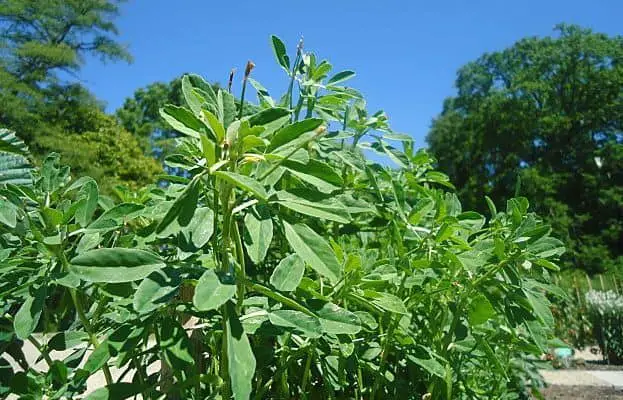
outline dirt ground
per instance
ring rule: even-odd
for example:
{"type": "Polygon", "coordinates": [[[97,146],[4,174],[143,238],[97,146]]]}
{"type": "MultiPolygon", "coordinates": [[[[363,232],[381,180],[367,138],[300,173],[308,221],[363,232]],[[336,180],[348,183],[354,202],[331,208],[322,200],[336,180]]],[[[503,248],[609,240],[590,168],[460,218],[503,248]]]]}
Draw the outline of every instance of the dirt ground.
{"type": "Polygon", "coordinates": [[[623,400],[623,390],[617,390],[612,388],[588,386],[569,386],[553,385],[541,391],[546,400],[609,400],[623,400]]]}

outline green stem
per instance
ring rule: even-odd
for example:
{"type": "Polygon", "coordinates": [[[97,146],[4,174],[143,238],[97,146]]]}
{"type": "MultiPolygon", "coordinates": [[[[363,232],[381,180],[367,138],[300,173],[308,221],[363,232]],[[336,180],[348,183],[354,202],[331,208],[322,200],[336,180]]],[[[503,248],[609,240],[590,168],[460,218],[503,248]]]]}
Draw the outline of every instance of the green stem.
{"type": "Polygon", "coordinates": [[[314,355],[315,345],[315,340],[310,347],[306,360],[304,371],[301,384],[301,392],[304,397],[307,398],[306,388],[309,380],[310,380],[311,370],[311,363],[313,359],[314,355]]]}
{"type": "Polygon", "coordinates": [[[242,119],[244,105],[244,101],[246,90],[247,83],[247,79],[246,76],[243,80],[241,96],[240,104],[240,108],[239,112],[238,119],[242,119]]]}
{"type": "Polygon", "coordinates": [[[238,225],[235,220],[232,220],[233,227],[232,231],[233,239],[235,243],[236,254],[239,266],[240,267],[239,274],[237,281],[237,301],[236,310],[239,315],[242,311],[242,307],[244,299],[245,291],[244,281],[246,277],[245,257],[241,237],[239,231],[238,225]]]}
{"type": "Polygon", "coordinates": [[[229,318],[229,314],[228,305],[226,304],[221,307],[221,312],[223,320],[222,322],[222,326],[221,355],[221,362],[219,368],[221,377],[223,380],[223,390],[221,395],[223,399],[229,399],[231,396],[231,392],[229,375],[228,368],[228,341],[227,343],[228,331],[227,322],[229,318]]]}
{"type": "Polygon", "coordinates": [[[254,397],[255,400],[260,400],[269,397],[265,395],[272,385],[276,376],[280,376],[283,370],[288,368],[292,363],[298,359],[298,356],[302,354],[308,350],[305,348],[299,348],[291,353],[291,357],[287,361],[286,363],[278,367],[271,378],[263,385],[261,387],[256,393],[254,397]]]}
{"type": "Polygon", "coordinates": [[[299,120],[300,112],[302,108],[304,100],[304,96],[299,96],[296,107],[294,113],[294,121],[298,121],[299,120]]]}
{"type": "Polygon", "coordinates": [[[389,346],[390,342],[393,332],[399,321],[399,318],[394,318],[390,318],[389,326],[383,345],[382,350],[381,361],[380,359],[378,374],[375,378],[371,394],[370,399],[374,400],[376,393],[379,388],[381,379],[383,376],[385,371],[385,367],[389,350],[389,346]]]}
{"type": "MultiPolygon", "coordinates": [[[[399,317],[394,318],[393,314],[390,314],[389,328],[386,335],[384,340],[381,358],[379,365],[378,375],[376,377],[373,386],[370,399],[374,400],[375,396],[380,384],[381,379],[384,375],[386,363],[389,351],[389,346],[392,339],[393,333],[399,322],[401,318],[399,317]]],[[[401,299],[406,281],[408,275],[405,273],[401,281],[401,283],[397,292],[397,296],[401,299]]],[[[378,325],[382,327],[382,323],[378,325]]]]}
{"type": "Polygon", "coordinates": [[[31,335],[27,338],[35,347],[40,353],[48,366],[48,367],[52,367],[53,361],[50,357],[48,352],[46,348],[35,338],[31,335]]]}
{"type": "MultiPolygon", "coordinates": [[[[285,399],[290,397],[289,389],[288,384],[288,368],[284,368],[278,376],[280,385],[279,386],[279,390],[281,394],[280,398],[284,398],[285,399]]],[[[279,361],[279,365],[287,365],[288,354],[289,352],[289,348],[288,344],[291,338],[291,332],[286,332],[284,340],[283,345],[281,349],[281,353],[279,361]]]]}
{"type": "Polygon", "coordinates": [[[273,291],[268,288],[261,285],[253,282],[247,279],[246,278],[243,282],[251,291],[255,291],[281,303],[293,309],[304,313],[309,316],[316,317],[314,313],[305,307],[293,300],[278,293],[273,291]]]}
{"type": "MultiPolygon", "coordinates": [[[[296,73],[297,68],[301,58],[302,52],[302,38],[297,48],[297,53],[292,69],[291,73],[291,77],[288,89],[289,105],[291,111],[293,107],[293,92],[294,84],[296,73]]],[[[294,118],[294,115],[291,116],[294,118]]]]}
{"type": "MultiPolygon", "coordinates": [[[[84,311],[83,305],[75,289],[70,289],[70,294],[75,308],[79,318],[85,330],[89,337],[91,344],[96,348],[100,345],[99,341],[97,337],[94,333],[92,329],[91,325],[84,311]]],[[[113,382],[111,372],[106,362],[102,367],[105,378],[107,385],[111,385],[113,382]]]]}
{"type": "MultiPolygon", "coordinates": [[[[90,343],[92,344],[95,350],[100,344],[84,311],[83,305],[77,293],[76,289],[69,289],[70,295],[78,316],[89,338],[90,343]]],[[[113,382],[112,375],[106,362],[102,367],[107,385],[111,385],[113,382]]],[[[58,255],[65,271],[69,271],[69,263],[62,248],[61,248],[58,255]]]]}

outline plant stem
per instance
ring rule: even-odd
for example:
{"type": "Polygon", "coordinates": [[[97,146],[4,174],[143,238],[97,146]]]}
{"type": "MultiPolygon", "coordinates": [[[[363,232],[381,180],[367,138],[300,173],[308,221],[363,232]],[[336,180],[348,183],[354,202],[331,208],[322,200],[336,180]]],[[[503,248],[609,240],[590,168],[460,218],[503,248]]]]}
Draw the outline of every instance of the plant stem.
{"type": "Polygon", "coordinates": [[[304,397],[307,398],[306,389],[309,379],[310,379],[311,365],[314,356],[315,344],[315,340],[310,346],[306,360],[305,367],[301,384],[301,392],[304,397]]]}
{"type": "MultiPolygon", "coordinates": [[[[291,111],[293,107],[293,92],[294,84],[296,73],[296,71],[302,55],[303,40],[301,39],[297,47],[297,54],[295,60],[293,64],[291,73],[291,77],[288,89],[289,105],[291,111]]],[[[294,113],[291,117],[294,118],[294,113]]],[[[294,120],[291,121],[294,122],[294,120]]]]}
{"type": "MultiPolygon", "coordinates": [[[[288,368],[284,368],[279,375],[279,392],[282,392],[280,397],[285,399],[291,397],[289,396],[288,377],[288,368]]],[[[289,348],[288,343],[291,337],[291,332],[286,332],[284,340],[283,345],[281,349],[281,353],[279,361],[279,365],[288,365],[287,360],[288,353],[289,348]]]]}
{"type": "Polygon", "coordinates": [[[246,277],[245,257],[240,234],[238,226],[235,220],[232,219],[233,229],[232,228],[233,239],[235,243],[236,254],[238,262],[240,269],[238,278],[236,282],[237,286],[237,298],[236,311],[239,315],[242,311],[242,307],[244,299],[245,292],[245,288],[244,281],[246,277]]]}
{"type": "Polygon", "coordinates": [[[28,339],[35,347],[40,353],[48,366],[48,367],[52,367],[53,361],[50,357],[48,352],[46,348],[32,335],[31,334],[28,338],[28,339]]]}
{"type": "MultiPolygon", "coordinates": [[[[93,345],[94,349],[100,345],[99,341],[93,330],[91,325],[84,311],[83,305],[77,293],[76,289],[70,288],[69,291],[78,316],[89,338],[90,343],[93,345]]],[[[112,375],[106,362],[102,367],[107,385],[111,385],[113,382],[112,375]]],[[[62,248],[60,248],[58,255],[60,260],[65,271],[69,271],[69,263],[62,248]]]]}
{"type": "MultiPolygon", "coordinates": [[[[220,270],[224,274],[230,274],[229,254],[231,238],[231,221],[232,217],[231,210],[231,201],[232,187],[221,181],[219,186],[225,188],[222,199],[222,208],[223,220],[221,249],[222,253],[220,270]]],[[[220,375],[223,381],[222,398],[227,399],[231,397],[231,391],[228,367],[228,331],[229,311],[228,304],[224,304],[221,308],[222,325],[221,353],[219,371],[220,375]]]]}
{"type": "Polygon", "coordinates": [[[245,278],[244,284],[248,286],[250,290],[258,292],[289,307],[313,317],[316,317],[316,315],[308,309],[295,301],[259,284],[253,282],[245,278]]]}
{"type": "MultiPolygon", "coordinates": [[[[79,298],[75,289],[70,289],[70,294],[72,298],[73,303],[79,318],[83,326],[89,337],[91,344],[96,348],[100,345],[99,341],[97,337],[93,332],[91,325],[86,315],[81,301],[79,298]]],[[[113,382],[111,372],[106,362],[102,367],[105,378],[107,385],[111,385],[113,382]]]]}

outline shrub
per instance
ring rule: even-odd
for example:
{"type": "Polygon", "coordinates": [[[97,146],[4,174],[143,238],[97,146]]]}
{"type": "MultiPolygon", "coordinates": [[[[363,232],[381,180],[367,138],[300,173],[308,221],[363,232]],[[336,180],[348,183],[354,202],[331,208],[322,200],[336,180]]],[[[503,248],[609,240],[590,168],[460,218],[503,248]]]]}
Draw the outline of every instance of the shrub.
{"type": "MultiPolygon", "coordinates": [[[[384,112],[368,113],[360,93],[340,84],[354,74],[348,70],[329,76],[331,64],[299,49],[290,59],[281,40],[272,37],[275,54],[291,85],[278,102],[255,80],[261,111],[244,118],[244,91],[239,102],[227,91],[216,91],[196,76],[181,81],[187,107],[166,106],[162,117],[181,134],[176,153],[167,157],[169,166],[186,170],[184,177],[171,176],[168,188],[152,187],[134,197],[123,192],[124,203],[101,201],[96,181],[88,178],[72,180],[55,155],[48,158],[35,178],[33,189],[9,185],[0,190],[5,205],[0,210],[0,291],[3,311],[0,391],[31,397],[75,397],[84,392],[87,377],[102,370],[107,383],[90,398],[123,398],[141,394],[146,398],[366,398],[458,399],[522,398],[538,378],[537,357],[546,351],[554,322],[545,293],[561,294],[548,275],[564,250],[560,241],[548,236],[551,229],[530,211],[526,198],[510,199],[502,212],[488,198],[489,217],[463,210],[446,176],[431,169],[434,161],[425,151],[415,151],[410,137],[392,132],[384,112]],[[5,357],[19,358],[20,342],[32,341],[50,368],[42,372],[25,363],[13,368],[5,357]],[[362,148],[386,157],[384,164],[364,159],[362,148]],[[73,350],[64,360],[53,360],[51,350],[73,350]],[[113,379],[112,366],[122,370],[124,379],[113,379]]],[[[245,85],[253,66],[250,62],[244,76],[245,85]]]]}
{"type": "Polygon", "coordinates": [[[586,300],[590,318],[593,324],[593,331],[595,339],[598,343],[605,360],[609,363],[616,364],[623,364],[623,296],[611,291],[604,292],[592,290],[586,294],[586,300]]]}

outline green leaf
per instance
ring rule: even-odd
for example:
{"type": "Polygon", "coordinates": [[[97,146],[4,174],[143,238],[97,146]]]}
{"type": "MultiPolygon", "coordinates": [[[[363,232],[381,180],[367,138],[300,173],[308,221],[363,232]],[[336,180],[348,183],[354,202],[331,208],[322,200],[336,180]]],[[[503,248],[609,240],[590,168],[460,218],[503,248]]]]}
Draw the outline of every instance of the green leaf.
{"type": "Polygon", "coordinates": [[[0,199],[0,223],[5,225],[11,228],[15,228],[17,223],[17,207],[12,203],[6,200],[0,199]]]}
{"type": "Polygon", "coordinates": [[[357,315],[332,303],[327,303],[319,310],[316,313],[320,319],[321,326],[324,332],[330,334],[356,334],[360,332],[361,328],[361,321],[357,315]]]}
{"type": "Polygon", "coordinates": [[[103,367],[108,361],[111,357],[111,353],[109,344],[107,340],[103,340],[93,351],[88,358],[86,362],[82,368],[90,374],[92,374],[103,367]]]}
{"type": "Polygon", "coordinates": [[[302,181],[311,185],[315,187],[319,191],[323,193],[328,194],[332,193],[340,189],[339,187],[329,183],[322,179],[310,174],[300,172],[293,170],[289,170],[289,173],[296,177],[302,181]]]}
{"type": "Polygon", "coordinates": [[[274,100],[270,96],[268,90],[260,83],[252,78],[248,78],[248,82],[256,91],[258,98],[261,107],[268,107],[269,110],[275,108],[275,104],[274,100]]]}
{"type": "Polygon", "coordinates": [[[77,209],[75,214],[76,222],[83,227],[87,226],[91,220],[96,209],[97,209],[99,193],[97,183],[93,180],[85,183],[81,188],[79,192],[79,196],[83,196],[82,205],[77,209]]]}
{"type": "Polygon", "coordinates": [[[311,118],[296,122],[278,130],[272,138],[268,147],[268,151],[272,151],[293,141],[305,133],[313,131],[322,125],[324,121],[320,119],[311,118]]]}
{"type": "Polygon", "coordinates": [[[83,253],[73,258],[70,262],[70,270],[82,279],[89,282],[103,282],[114,283],[129,282],[142,279],[154,271],[161,269],[165,266],[164,261],[156,254],[142,250],[125,248],[102,248],[83,253]]]}
{"type": "Polygon", "coordinates": [[[522,289],[525,295],[537,318],[544,324],[549,327],[552,327],[554,324],[554,319],[550,307],[550,303],[547,299],[544,294],[541,293],[534,290],[526,289],[522,289]]]}
{"type": "Polygon", "coordinates": [[[443,379],[445,378],[445,369],[442,364],[433,358],[426,359],[418,358],[412,355],[407,355],[407,359],[412,362],[419,366],[432,375],[437,376],[443,379]]]}
{"type": "Polygon", "coordinates": [[[216,106],[217,99],[213,87],[207,82],[199,75],[195,74],[187,74],[188,77],[194,89],[200,91],[201,95],[205,98],[206,102],[210,105],[216,106]]]}
{"type": "Polygon", "coordinates": [[[493,307],[487,298],[483,294],[479,294],[472,298],[469,308],[468,317],[471,325],[480,325],[488,321],[488,320],[496,315],[496,313],[493,307]]]}
{"type": "Polygon", "coordinates": [[[497,213],[497,210],[495,204],[491,198],[487,196],[485,196],[485,199],[492,219],[496,217],[497,213]]]}
{"type": "Polygon", "coordinates": [[[370,313],[363,311],[355,311],[354,314],[357,315],[361,323],[370,330],[376,330],[378,327],[378,323],[370,313]]]}
{"type": "Polygon", "coordinates": [[[213,141],[205,135],[201,135],[201,146],[203,155],[207,162],[207,165],[210,166],[214,165],[216,162],[216,147],[213,141]]]}
{"type": "Polygon", "coordinates": [[[378,292],[370,290],[364,290],[363,296],[370,299],[373,304],[382,309],[388,311],[399,314],[408,315],[408,312],[402,300],[398,297],[392,294],[384,292],[378,292]]]}
{"type": "Polygon", "coordinates": [[[120,400],[134,397],[146,389],[139,384],[127,382],[117,382],[95,390],[84,398],[86,400],[120,400]]]}
{"type": "Polygon", "coordinates": [[[299,285],[303,276],[305,269],[304,261],[296,254],[292,254],[281,260],[272,273],[270,278],[270,282],[277,290],[284,291],[294,291],[299,285]]]}
{"type": "Polygon", "coordinates": [[[183,231],[187,235],[189,236],[191,241],[196,248],[202,248],[210,239],[214,231],[214,213],[209,207],[201,207],[196,209],[193,217],[189,224],[183,231]]]}
{"type": "Polygon", "coordinates": [[[173,203],[168,211],[156,228],[156,232],[160,233],[166,229],[170,224],[176,220],[180,226],[187,226],[191,221],[196,210],[199,193],[200,180],[196,176],[173,203]]]}
{"type": "Polygon", "coordinates": [[[217,102],[219,113],[220,120],[225,129],[227,129],[235,119],[237,115],[236,111],[235,100],[232,94],[222,90],[217,91],[217,102]]]}
{"type": "Polygon", "coordinates": [[[210,269],[205,271],[199,280],[196,287],[193,299],[193,303],[198,310],[203,311],[207,311],[219,308],[229,300],[232,299],[236,292],[236,285],[230,284],[223,284],[213,269],[210,269]]]}
{"type": "Polygon", "coordinates": [[[336,74],[327,81],[327,86],[336,84],[347,80],[355,76],[355,71],[346,70],[340,72],[336,74]]]}
{"type": "Polygon", "coordinates": [[[288,192],[280,191],[277,195],[278,200],[277,204],[302,214],[322,219],[333,221],[340,223],[349,223],[351,218],[343,204],[332,201],[311,201],[288,192]]]}
{"type": "Polygon", "coordinates": [[[89,337],[86,332],[78,331],[63,331],[65,332],[60,332],[53,336],[48,343],[48,348],[52,350],[61,351],[68,350],[78,346],[83,343],[87,342],[89,337]]]}
{"type": "Polygon", "coordinates": [[[208,125],[216,140],[219,144],[225,137],[225,128],[219,120],[219,118],[207,110],[203,110],[203,114],[208,123],[208,125]]]}
{"type": "Polygon", "coordinates": [[[187,105],[196,116],[200,115],[203,101],[199,95],[195,92],[188,75],[184,75],[181,82],[182,92],[187,105]]]}
{"type": "Polygon", "coordinates": [[[192,112],[185,108],[169,104],[160,109],[160,115],[172,128],[181,133],[194,138],[199,139],[202,133],[206,132],[205,126],[192,112]]]}
{"type": "Polygon", "coordinates": [[[181,279],[177,271],[171,268],[165,268],[161,270],[153,272],[141,281],[134,294],[133,299],[133,308],[140,314],[144,314],[152,312],[167,302],[176,291],[181,283],[181,279]]]}
{"type": "Polygon", "coordinates": [[[293,328],[306,336],[310,338],[318,338],[322,336],[322,328],[319,319],[299,311],[291,310],[277,310],[269,313],[269,320],[273,325],[288,328],[293,328]]]}
{"type": "Polygon", "coordinates": [[[330,282],[335,283],[338,281],[341,275],[341,267],[336,257],[328,243],[324,239],[305,224],[299,224],[291,225],[283,220],[286,238],[293,250],[313,269],[319,274],[328,278],[330,282]]]}
{"type": "Polygon", "coordinates": [[[245,230],[244,235],[244,243],[248,254],[254,264],[260,264],[265,258],[273,237],[273,222],[269,215],[264,218],[258,218],[255,213],[251,212],[245,216],[244,221],[245,230]]]}
{"type": "Polygon", "coordinates": [[[226,322],[227,338],[227,346],[228,368],[234,400],[248,400],[252,391],[252,382],[256,366],[256,360],[247,336],[244,332],[243,328],[235,313],[233,307],[230,307],[229,318],[226,322]]]}
{"type": "Polygon", "coordinates": [[[259,199],[265,202],[267,200],[268,196],[263,186],[256,180],[247,176],[232,172],[218,171],[213,174],[221,179],[225,180],[247,192],[249,192],[259,199]]]}
{"type": "Polygon", "coordinates": [[[159,326],[159,348],[168,364],[173,368],[175,375],[180,376],[183,369],[189,365],[194,365],[195,361],[192,355],[190,342],[184,329],[176,319],[172,318],[165,318],[159,326]]]}
{"type": "Polygon", "coordinates": [[[8,185],[10,184],[24,186],[32,184],[31,172],[33,169],[28,159],[29,154],[28,149],[24,142],[15,135],[15,133],[6,129],[0,129],[0,185],[8,185]]]}
{"type": "Polygon", "coordinates": [[[555,238],[549,237],[544,237],[534,242],[528,246],[528,251],[535,255],[536,257],[541,258],[560,257],[565,251],[565,247],[563,243],[559,240],[555,238]]]}
{"type": "Polygon", "coordinates": [[[283,161],[282,166],[290,170],[313,176],[335,186],[341,187],[343,184],[343,180],[340,174],[330,165],[321,161],[312,159],[305,163],[300,163],[289,159],[283,161]]]}
{"type": "Polygon", "coordinates": [[[18,155],[26,156],[30,155],[28,149],[25,143],[15,135],[15,132],[2,128],[0,128],[0,152],[18,155]]]}
{"type": "Polygon", "coordinates": [[[92,249],[96,247],[101,242],[102,238],[98,232],[86,232],[82,237],[78,243],[76,250],[78,254],[92,249]]]}
{"type": "Polygon", "coordinates": [[[250,126],[262,126],[270,124],[283,118],[284,117],[289,117],[291,113],[288,109],[277,107],[272,107],[261,111],[249,117],[250,126]]]}
{"type": "Polygon", "coordinates": [[[25,340],[33,333],[37,326],[44,306],[45,306],[46,290],[45,286],[38,289],[32,294],[28,294],[20,308],[15,315],[13,326],[18,339],[25,340]]]}
{"type": "Polygon", "coordinates": [[[117,224],[124,222],[124,219],[132,214],[137,212],[143,209],[145,207],[143,205],[134,203],[120,203],[111,208],[106,211],[99,217],[88,226],[88,230],[95,229],[108,228],[110,225],[108,221],[113,221],[117,224]]]}
{"type": "Polygon", "coordinates": [[[266,146],[266,142],[262,139],[257,136],[253,135],[249,135],[251,136],[245,136],[242,140],[242,152],[245,153],[249,152],[251,150],[258,148],[262,148],[266,146]]]}
{"type": "Polygon", "coordinates": [[[80,188],[89,182],[94,182],[93,178],[87,176],[83,176],[73,181],[71,185],[65,189],[65,193],[67,193],[73,190],[80,188]]]}
{"type": "Polygon", "coordinates": [[[470,230],[470,232],[475,232],[481,229],[485,224],[485,217],[478,213],[471,211],[467,211],[469,212],[464,212],[458,215],[457,218],[459,221],[460,225],[470,230]]]}
{"type": "Polygon", "coordinates": [[[285,45],[281,39],[274,35],[271,35],[271,42],[274,54],[278,62],[285,71],[289,73],[290,67],[290,62],[289,58],[286,53],[286,49],[285,45]]]}

